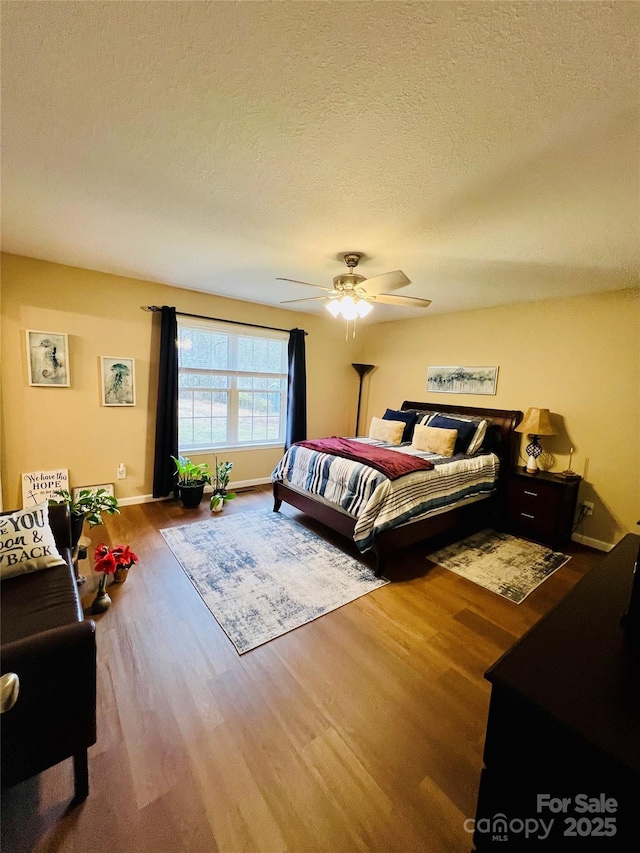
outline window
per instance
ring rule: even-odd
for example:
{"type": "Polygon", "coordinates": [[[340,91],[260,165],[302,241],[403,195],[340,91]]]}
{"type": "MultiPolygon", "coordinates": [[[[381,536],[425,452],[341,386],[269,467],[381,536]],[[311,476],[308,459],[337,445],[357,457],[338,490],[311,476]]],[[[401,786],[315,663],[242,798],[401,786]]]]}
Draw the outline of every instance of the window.
{"type": "Polygon", "coordinates": [[[288,335],[284,333],[196,319],[178,317],[179,390],[178,395],[178,427],[180,452],[210,449],[284,443],[287,381],[287,347],[288,335]]]}

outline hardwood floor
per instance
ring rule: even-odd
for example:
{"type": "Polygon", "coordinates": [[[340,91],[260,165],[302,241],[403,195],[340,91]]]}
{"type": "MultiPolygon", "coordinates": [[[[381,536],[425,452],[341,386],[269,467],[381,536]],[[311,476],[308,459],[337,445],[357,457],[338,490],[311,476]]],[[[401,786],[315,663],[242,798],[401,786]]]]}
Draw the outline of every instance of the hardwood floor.
{"type": "MultiPolygon", "coordinates": [[[[475,813],[489,695],[483,672],[603,556],[573,543],[566,548],[575,556],[518,606],[424,560],[434,546],[419,545],[394,557],[385,573],[393,582],[240,658],[159,535],[158,529],[210,516],[206,501],[199,510],[185,510],[175,501],[129,506],[92,532],[92,542],[129,543],[140,558],[125,584],[110,588],[112,607],[96,619],[98,638],[98,743],[89,751],[90,795],[83,805],[68,809],[73,789],[70,759],[3,794],[3,852],[198,853],[311,853],[315,851],[469,851],[473,844],[462,823],[475,813]]],[[[267,487],[242,494],[224,509],[225,514],[272,507],[267,487]]],[[[319,526],[285,506],[281,511],[317,530],[319,526]]],[[[90,606],[94,575],[85,583],[83,601],[90,606]]],[[[332,541],[356,556],[352,545],[324,531],[332,541]]]]}

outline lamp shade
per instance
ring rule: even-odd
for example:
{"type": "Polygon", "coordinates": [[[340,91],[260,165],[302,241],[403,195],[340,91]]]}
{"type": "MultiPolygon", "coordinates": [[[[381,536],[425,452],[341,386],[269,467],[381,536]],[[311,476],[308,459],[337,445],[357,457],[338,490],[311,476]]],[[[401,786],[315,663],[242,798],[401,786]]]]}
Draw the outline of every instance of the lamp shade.
{"type": "Polygon", "coordinates": [[[341,305],[339,299],[333,299],[324,306],[336,319],[341,312],[341,305]]]}
{"type": "Polygon", "coordinates": [[[362,378],[372,370],[374,369],[375,365],[369,364],[356,363],[352,363],[352,366],[356,371],[361,378],[362,378]]]}
{"type": "Polygon", "coordinates": [[[516,432],[532,435],[540,436],[545,435],[557,435],[556,431],[551,425],[549,409],[543,408],[529,408],[527,411],[523,420],[515,429],[516,432]]]}

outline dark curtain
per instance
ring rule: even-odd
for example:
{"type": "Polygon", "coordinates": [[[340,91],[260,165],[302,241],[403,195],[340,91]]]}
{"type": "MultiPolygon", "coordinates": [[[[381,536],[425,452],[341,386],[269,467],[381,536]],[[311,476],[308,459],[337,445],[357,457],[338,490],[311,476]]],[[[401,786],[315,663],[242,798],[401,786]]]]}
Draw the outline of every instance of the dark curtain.
{"type": "Polygon", "coordinates": [[[289,448],[293,443],[307,439],[306,390],[305,331],[296,328],[290,331],[290,335],[288,347],[288,376],[287,415],[285,449],[289,448]]]}
{"type": "Polygon", "coordinates": [[[170,495],[175,490],[175,467],[171,456],[178,456],[178,370],[177,327],[176,308],[163,306],[161,310],[161,331],[155,447],[153,493],[153,497],[164,497],[170,495]]]}

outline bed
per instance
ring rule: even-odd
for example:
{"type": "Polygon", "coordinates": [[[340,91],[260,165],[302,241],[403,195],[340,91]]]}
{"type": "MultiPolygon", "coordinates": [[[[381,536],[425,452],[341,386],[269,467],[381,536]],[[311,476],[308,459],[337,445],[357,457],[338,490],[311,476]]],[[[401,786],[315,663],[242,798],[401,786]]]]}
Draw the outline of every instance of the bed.
{"type": "MultiPolygon", "coordinates": [[[[295,445],[285,453],[272,475],[275,512],[285,502],[355,542],[360,551],[374,555],[376,576],[381,574],[388,556],[396,551],[450,530],[484,521],[499,509],[504,498],[506,475],[517,459],[520,435],[513,432],[522,417],[522,412],[518,411],[410,401],[403,401],[400,411],[404,413],[419,412],[417,422],[434,413],[443,413],[447,416],[490,421],[482,448],[470,457],[458,453],[450,460],[434,459],[434,469],[403,475],[390,484],[380,471],[369,470],[367,464],[360,465],[358,480],[350,470],[342,478],[355,483],[346,496],[326,487],[327,473],[333,467],[343,474],[348,463],[325,452],[321,454],[305,446],[295,445]],[[456,484],[445,488],[444,471],[456,484]],[[399,511],[396,518],[391,517],[390,506],[410,511],[399,511]],[[411,490],[410,504],[403,490],[411,490]],[[317,479],[322,479],[323,489],[318,488],[317,479]],[[302,468],[308,465],[308,471],[305,475],[302,468]]],[[[404,443],[386,452],[430,458],[429,454],[416,453],[404,443]]],[[[380,445],[375,441],[356,439],[364,445],[380,445]]]]}

